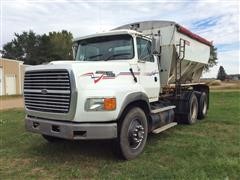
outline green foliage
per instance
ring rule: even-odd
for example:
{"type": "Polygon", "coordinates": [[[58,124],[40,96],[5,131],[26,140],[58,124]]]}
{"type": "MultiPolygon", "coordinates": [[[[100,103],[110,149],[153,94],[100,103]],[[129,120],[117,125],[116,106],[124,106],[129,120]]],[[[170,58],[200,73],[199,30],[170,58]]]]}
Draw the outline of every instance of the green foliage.
{"type": "Polygon", "coordinates": [[[1,139],[0,158],[0,175],[1,179],[165,179],[239,179],[240,175],[239,150],[240,135],[239,130],[239,121],[240,117],[239,104],[239,91],[237,92],[215,92],[210,94],[210,107],[208,117],[191,126],[187,125],[179,125],[157,135],[149,134],[147,144],[143,153],[137,159],[130,161],[124,161],[118,160],[112,152],[112,141],[65,141],[52,144],[45,141],[40,135],[32,133],[26,132],[24,126],[24,118],[25,114],[23,110],[10,110],[1,112],[0,121],[0,135],[1,139]]]}
{"type": "Polygon", "coordinates": [[[223,67],[224,66],[220,66],[218,71],[217,78],[219,80],[224,81],[227,77],[227,75],[223,67]]]}
{"type": "Polygon", "coordinates": [[[19,34],[15,33],[15,37],[12,41],[8,43],[3,46],[3,50],[1,52],[3,57],[5,58],[22,60],[26,64],[34,65],[49,62],[53,60],[67,60],[72,59],[72,53],[71,49],[73,36],[70,32],[64,30],[60,32],[51,32],[48,34],[38,35],[32,31],[26,32],[19,34]]]}
{"type": "Polygon", "coordinates": [[[210,49],[210,55],[208,64],[206,65],[204,69],[205,71],[209,71],[210,68],[216,65],[217,65],[217,59],[218,61],[217,54],[217,48],[213,46],[211,46],[210,49]]]}
{"type": "Polygon", "coordinates": [[[57,60],[63,59],[65,60],[72,59],[72,41],[73,37],[71,32],[68,32],[64,30],[61,32],[51,32],[50,31],[49,36],[51,47],[51,53],[52,51],[51,58],[53,58],[54,60],[59,59],[57,60]]]}

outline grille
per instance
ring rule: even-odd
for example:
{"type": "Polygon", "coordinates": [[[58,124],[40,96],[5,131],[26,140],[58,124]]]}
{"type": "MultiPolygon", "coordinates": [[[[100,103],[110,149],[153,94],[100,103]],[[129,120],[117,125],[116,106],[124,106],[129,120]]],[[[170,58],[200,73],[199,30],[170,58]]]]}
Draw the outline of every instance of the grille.
{"type": "Polygon", "coordinates": [[[24,97],[25,105],[27,109],[32,110],[44,112],[61,113],[69,113],[71,94],[71,89],[69,73],[67,70],[38,70],[36,71],[26,71],[24,79],[24,97]]]}

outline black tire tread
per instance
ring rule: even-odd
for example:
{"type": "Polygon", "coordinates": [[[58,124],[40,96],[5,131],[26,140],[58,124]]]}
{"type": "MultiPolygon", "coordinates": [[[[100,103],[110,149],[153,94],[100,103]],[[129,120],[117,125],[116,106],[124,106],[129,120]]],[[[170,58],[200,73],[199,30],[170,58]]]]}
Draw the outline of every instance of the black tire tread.
{"type": "Polygon", "coordinates": [[[133,108],[129,109],[125,116],[120,120],[118,127],[118,137],[116,141],[115,142],[115,151],[121,159],[128,160],[134,159],[136,157],[141,154],[146,143],[148,127],[147,124],[147,120],[146,116],[144,112],[141,108],[137,107],[131,107],[133,108]],[[132,151],[129,147],[127,147],[128,142],[123,137],[125,132],[125,134],[127,134],[127,130],[126,129],[127,125],[131,122],[129,118],[133,117],[136,114],[141,116],[143,119],[144,122],[145,120],[146,125],[145,129],[146,137],[143,142],[138,149],[132,151]]]}

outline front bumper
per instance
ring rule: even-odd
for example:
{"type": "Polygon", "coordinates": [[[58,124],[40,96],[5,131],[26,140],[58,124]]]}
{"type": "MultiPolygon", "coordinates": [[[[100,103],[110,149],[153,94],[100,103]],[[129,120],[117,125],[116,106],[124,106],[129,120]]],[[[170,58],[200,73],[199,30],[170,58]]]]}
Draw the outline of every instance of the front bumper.
{"type": "Polygon", "coordinates": [[[117,137],[117,123],[83,123],[71,122],[55,121],[46,119],[42,119],[33,117],[26,116],[25,121],[26,130],[32,132],[46,135],[53,136],[65,139],[79,140],[90,139],[112,139],[117,137]]]}

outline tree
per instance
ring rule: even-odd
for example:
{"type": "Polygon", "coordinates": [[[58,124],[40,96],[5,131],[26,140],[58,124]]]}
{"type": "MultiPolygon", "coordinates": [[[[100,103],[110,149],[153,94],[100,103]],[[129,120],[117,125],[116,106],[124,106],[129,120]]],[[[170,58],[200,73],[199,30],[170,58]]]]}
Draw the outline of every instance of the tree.
{"type": "Polygon", "coordinates": [[[8,43],[3,46],[3,50],[1,51],[2,57],[6,58],[22,60],[26,64],[34,65],[52,61],[53,60],[67,60],[72,59],[72,54],[71,50],[73,37],[71,33],[67,31],[63,30],[62,32],[50,32],[49,34],[37,35],[32,31],[27,32],[25,31],[21,34],[15,33],[15,37],[12,41],[8,43]]]}
{"type": "Polygon", "coordinates": [[[210,68],[216,65],[217,65],[217,59],[218,61],[217,54],[217,48],[213,46],[211,46],[210,49],[210,55],[208,64],[206,65],[205,66],[204,70],[207,71],[209,71],[210,68]]]}
{"type": "MultiPolygon", "coordinates": [[[[3,51],[1,52],[3,57],[12,59],[16,59],[24,61],[25,63],[29,63],[30,59],[34,59],[35,58],[34,55],[37,51],[36,50],[37,45],[38,47],[39,41],[39,36],[38,36],[32,31],[28,31],[30,32],[24,32],[21,34],[19,34],[15,33],[15,37],[12,41],[8,43],[3,46],[3,51]]],[[[34,64],[33,62],[32,64],[34,64]]]]}
{"type": "Polygon", "coordinates": [[[62,32],[51,32],[50,31],[49,36],[51,47],[51,58],[54,60],[58,60],[62,59],[67,60],[72,59],[72,41],[73,37],[71,32],[67,32],[66,30],[62,30],[62,32]]]}
{"type": "Polygon", "coordinates": [[[218,79],[222,81],[224,81],[227,77],[227,75],[223,67],[224,66],[220,66],[218,71],[217,78],[218,79]]]}

